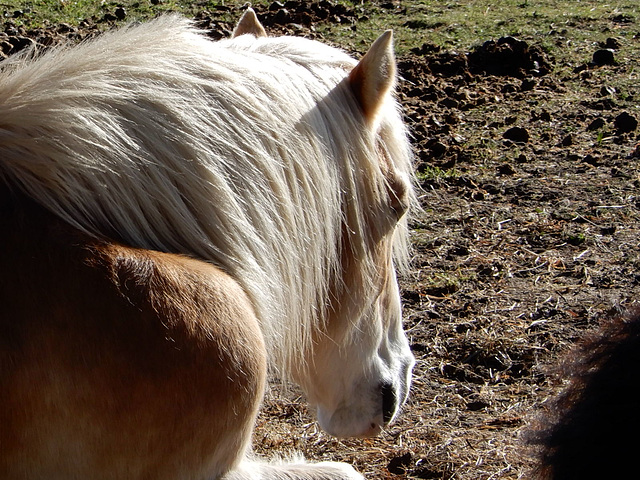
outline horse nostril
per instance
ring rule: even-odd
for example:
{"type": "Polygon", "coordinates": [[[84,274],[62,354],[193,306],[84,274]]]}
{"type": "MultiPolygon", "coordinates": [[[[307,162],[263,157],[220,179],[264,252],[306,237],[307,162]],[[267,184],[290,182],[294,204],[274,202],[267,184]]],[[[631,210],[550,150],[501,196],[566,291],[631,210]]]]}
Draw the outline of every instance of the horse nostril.
{"type": "Polygon", "coordinates": [[[383,421],[385,425],[390,422],[395,412],[397,404],[397,396],[394,387],[390,384],[385,383],[380,387],[382,395],[382,407],[383,421]]]}

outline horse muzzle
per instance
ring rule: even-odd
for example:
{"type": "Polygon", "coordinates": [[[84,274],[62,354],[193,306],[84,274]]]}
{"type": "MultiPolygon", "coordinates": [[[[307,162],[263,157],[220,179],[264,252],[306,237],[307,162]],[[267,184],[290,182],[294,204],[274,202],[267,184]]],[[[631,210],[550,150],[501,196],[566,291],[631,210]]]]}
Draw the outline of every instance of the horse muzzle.
{"type": "MultiPolygon", "coordinates": [[[[371,437],[377,435],[388,425],[393,421],[408,395],[409,385],[407,379],[407,383],[403,382],[394,383],[390,382],[383,382],[368,395],[360,389],[357,396],[359,400],[355,399],[348,404],[344,403],[332,411],[323,407],[322,405],[318,405],[318,422],[323,430],[333,436],[342,438],[349,437],[371,437]]],[[[409,372],[406,379],[410,378],[409,372]]]]}

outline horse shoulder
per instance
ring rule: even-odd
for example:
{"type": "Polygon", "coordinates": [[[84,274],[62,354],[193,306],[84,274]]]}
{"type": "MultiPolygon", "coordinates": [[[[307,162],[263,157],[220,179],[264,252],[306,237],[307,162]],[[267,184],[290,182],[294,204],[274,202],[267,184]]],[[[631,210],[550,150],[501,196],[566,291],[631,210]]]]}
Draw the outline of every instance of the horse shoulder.
{"type": "Polygon", "coordinates": [[[174,255],[140,250],[86,238],[39,209],[30,206],[26,214],[19,209],[2,209],[0,221],[8,227],[0,240],[3,255],[0,259],[0,406],[0,477],[5,478],[101,477],[96,472],[109,472],[109,478],[142,478],[152,472],[154,478],[201,478],[220,475],[240,461],[248,442],[265,383],[266,363],[263,339],[248,299],[234,280],[211,265],[174,255]]]}

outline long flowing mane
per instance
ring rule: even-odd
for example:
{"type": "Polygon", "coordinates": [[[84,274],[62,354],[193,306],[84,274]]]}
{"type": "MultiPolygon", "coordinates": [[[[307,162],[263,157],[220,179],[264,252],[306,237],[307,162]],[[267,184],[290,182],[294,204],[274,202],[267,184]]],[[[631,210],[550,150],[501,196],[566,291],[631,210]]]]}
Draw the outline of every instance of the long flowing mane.
{"type": "MultiPolygon", "coordinates": [[[[211,43],[178,16],[164,16],[152,22],[106,34],[79,46],[58,48],[40,55],[28,54],[3,62],[0,73],[0,179],[23,191],[74,226],[93,235],[117,239],[132,246],[185,254],[210,261],[237,279],[252,300],[274,360],[283,368],[312,343],[311,332],[324,318],[328,295],[346,247],[365,264],[376,232],[368,220],[370,206],[378,204],[387,191],[379,160],[382,154],[398,172],[410,176],[410,156],[396,104],[384,105],[378,126],[369,129],[349,86],[343,80],[356,63],[347,55],[317,43],[296,38],[255,38],[249,35],[211,43]]],[[[407,225],[401,224],[396,233],[397,257],[402,262],[407,225]]]]}

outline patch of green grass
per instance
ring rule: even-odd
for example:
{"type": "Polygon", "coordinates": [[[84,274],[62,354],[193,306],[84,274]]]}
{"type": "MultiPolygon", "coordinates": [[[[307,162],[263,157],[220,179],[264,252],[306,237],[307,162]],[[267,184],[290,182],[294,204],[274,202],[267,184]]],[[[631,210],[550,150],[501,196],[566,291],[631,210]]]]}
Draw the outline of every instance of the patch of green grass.
{"type": "Polygon", "coordinates": [[[578,246],[582,244],[586,241],[586,237],[584,233],[580,232],[572,234],[567,234],[564,239],[568,243],[574,246],[578,246]]]}
{"type": "MultiPolygon", "coordinates": [[[[397,53],[402,54],[425,43],[438,45],[448,50],[467,51],[486,41],[509,35],[515,36],[542,47],[546,52],[563,60],[579,55],[588,62],[595,45],[610,36],[621,38],[630,45],[637,43],[632,37],[637,33],[637,22],[640,17],[636,0],[621,0],[611,3],[589,0],[578,2],[572,0],[420,0],[391,3],[385,0],[374,1],[336,0],[355,14],[357,21],[354,25],[326,21],[318,22],[314,28],[328,40],[354,50],[364,51],[381,32],[390,28],[395,32],[397,53]]],[[[235,20],[230,13],[222,12],[220,7],[243,6],[245,1],[226,2],[222,0],[119,0],[0,0],[0,14],[16,23],[34,27],[63,22],[76,25],[84,19],[94,17],[99,18],[121,6],[127,13],[125,21],[138,20],[151,17],[166,11],[176,11],[189,16],[203,10],[215,11],[228,21],[235,20]]],[[[257,8],[269,6],[273,0],[258,0],[251,3],[257,8]]]]}
{"type": "Polygon", "coordinates": [[[476,280],[476,275],[474,272],[458,270],[457,271],[445,272],[434,272],[426,278],[421,281],[426,294],[431,295],[431,296],[440,297],[451,295],[460,290],[463,284],[472,281],[476,280]]]}
{"type": "Polygon", "coordinates": [[[604,41],[608,36],[621,35],[631,38],[638,29],[625,28],[639,15],[635,0],[621,0],[613,4],[590,0],[579,2],[572,0],[473,0],[451,1],[420,0],[412,2],[403,2],[394,9],[382,8],[383,3],[365,1],[361,5],[368,20],[357,25],[355,30],[337,25],[327,25],[320,28],[322,32],[346,44],[354,45],[367,44],[381,31],[387,28],[394,30],[400,54],[428,42],[450,50],[460,50],[467,51],[485,41],[505,36],[516,36],[539,45],[547,52],[562,57],[572,54],[576,50],[591,51],[595,42],[604,41]]]}
{"type": "Polygon", "coordinates": [[[126,13],[123,21],[134,21],[152,17],[162,12],[173,11],[191,15],[213,2],[191,2],[179,0],[157,0],[152,2],[148,0],[99,1],[93,0],[11,0],[9,4],[0,2],[0,11],[4,10],[4,18],[9,19],[18,24],[33,28],[53,24],[66,23],[74,26],[86,19],[97,19],[102,17],[106,14],[113,14],[119,7],[123,8],[126,13]]]}
{"type": "Polygon", "coordinates": [[[416,177],[419,181],[434,180],[445,180],[458,178],[461,174],[455,168],[447,169],[443,169],[437,166],[431,166],[427,165],[421,167],[416,173],[416,177]]]}

